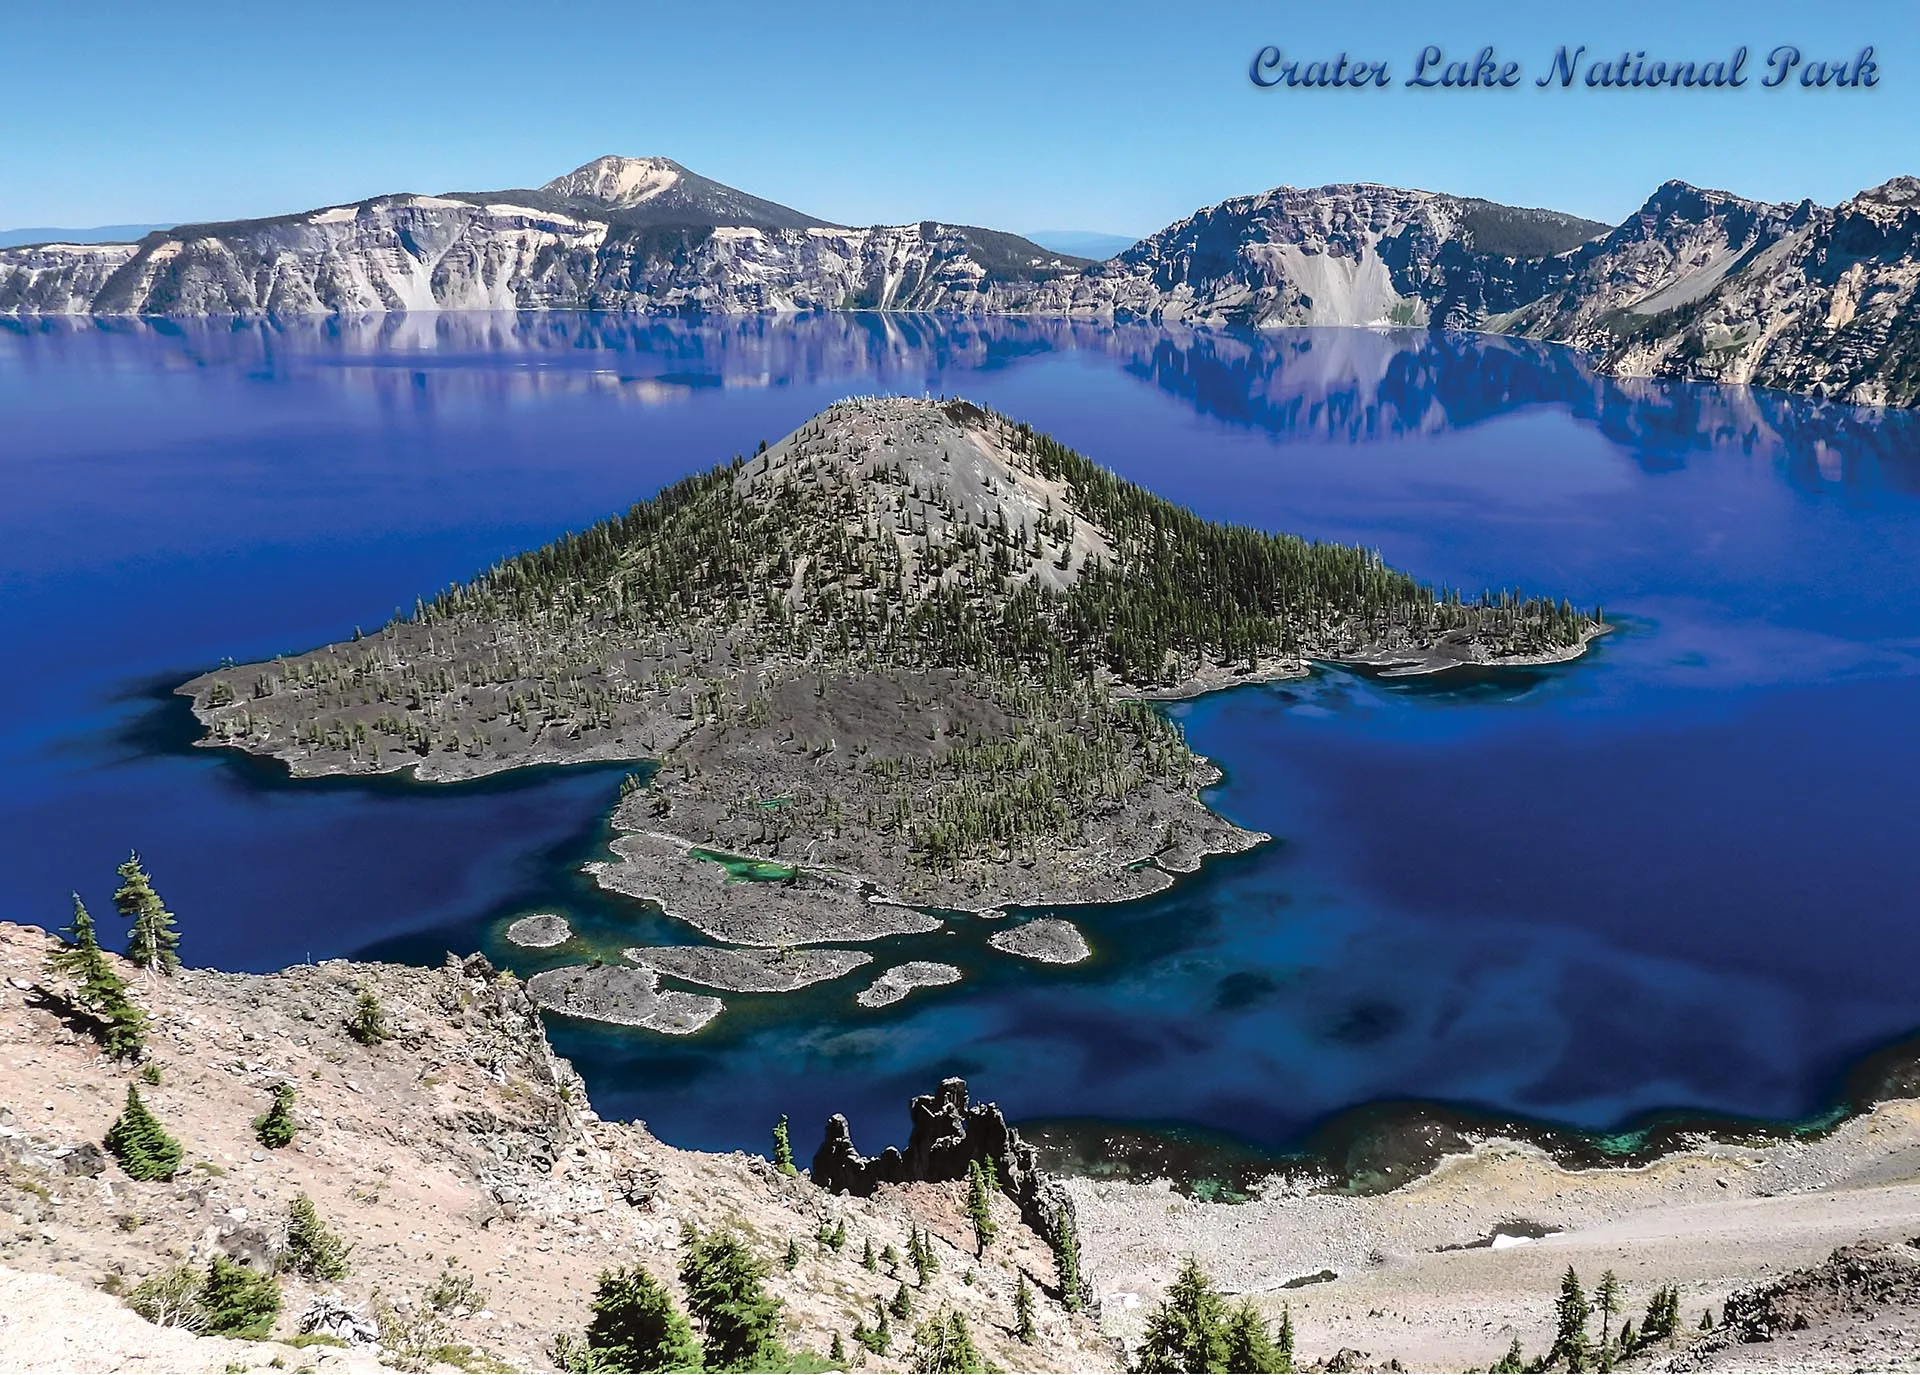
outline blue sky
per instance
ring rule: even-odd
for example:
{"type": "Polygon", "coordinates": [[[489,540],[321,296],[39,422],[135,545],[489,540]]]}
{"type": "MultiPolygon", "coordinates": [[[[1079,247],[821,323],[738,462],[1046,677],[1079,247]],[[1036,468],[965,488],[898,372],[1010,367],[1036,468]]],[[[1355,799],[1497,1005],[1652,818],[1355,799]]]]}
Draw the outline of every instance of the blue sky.
{"type": "Polygon", "coordinates": [[[1920,165],[1920,5],[1884,0],[1644,0],[1435,3],[1177,0],[972,0],[964,6],[837,0],[692,4],[390,0],[182,0],[8,4],[0,66],[0,226],[162,222],[271,214],[396,190],[482,189],[536,184],[604,152],[669,155],[703,174],[839,222],[868,223],[934,218],[1020,230],[1048,227],[1147,233],[1217,199],[1279,185],[1370,179],[1620,219],[1670,176],[1768,199],[1834,201],[1920,165]],[[1486,43],[1539,72],[1560,43],[1702,60],[1788,42],[1838,60],[1874,44],[1882,78],[1877,90],[1607,91],[1418,91],[1399,86],[1426,43],[1466,57],[1486,43]],[[1245,75],[1251,55],[1267,42],[1303,57],[1362,56],[1391,62],[1395,84],[1384,91],[1256,91],[1245,75]]]}

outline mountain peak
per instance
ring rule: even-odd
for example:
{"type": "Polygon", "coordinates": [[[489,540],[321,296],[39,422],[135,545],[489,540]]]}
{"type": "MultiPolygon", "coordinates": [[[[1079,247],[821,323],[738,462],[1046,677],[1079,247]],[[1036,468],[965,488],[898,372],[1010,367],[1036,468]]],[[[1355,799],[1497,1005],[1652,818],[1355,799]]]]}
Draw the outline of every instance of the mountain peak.
{"type": "Polygon", "coordinates": [[[615,208],[630,208],[651,201],[671,189],[687,175],[686,169],[670,159],[658,157],[630,157],[607,155],[595,159],[549,182],[539,189],[560,197],[592,201],[615,208]]]}
{"type": "Polygon", "coordinates": [[[1854,199],[1858,202],[1869,202],[1899,207],[1920,205],[1920,178],[1909,175],[1899,175],[1877,186],[1861,192],[1854,199]]]}

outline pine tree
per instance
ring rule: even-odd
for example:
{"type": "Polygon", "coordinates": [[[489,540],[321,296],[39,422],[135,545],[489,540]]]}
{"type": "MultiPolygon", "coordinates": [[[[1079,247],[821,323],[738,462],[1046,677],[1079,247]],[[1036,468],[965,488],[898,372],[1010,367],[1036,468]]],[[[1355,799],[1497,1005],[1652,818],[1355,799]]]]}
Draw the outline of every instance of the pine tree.
{"type": "Polygon", "coordinates": [[[828,1360],[836,1369],[843,1368],[846,1362],[846,1353],[843,1339],[840,1333],[836,1330],[833,1335],[828,1355],[828,1360]]]}
{"type": "Polygon", "coordinates": [[[1057,1276],[1063,1304],[1069,1312],[1077,1312],[1082,1304],[1079,1249],[1076,1232],[1071,1220],[1063,1218],[1060,1222],[1054,1249],[1057,1276]]]}
{"type": "Polygon", "coordinates": [[[844,1219],[838,1219],[835,1224],[829,1236],[828,1244],[836,1253],[843,1249],[847,1240],[847,1233],[844,1219]]]}
{"type": "Polygon", "coordinates": [[[958,1375],[962,1373],[983,1371],[985,1366],[972,1338],[964,1315],[949,1308],[916,1329],[910,1369],[930,1375],[958,1375]]]}
{"type": "Polygon", "coordinates": [[[1589,1352],[1589,1338],[1585,1328],[1592,1312],[1578,1277],[1570,1265],[1562,1279],[1560,1296],[1556,1302],[1556,1338],[1548,1357],[1549,1362],[1562,1356],[1567,1360],[1570,1373],[1584,1371],[1589,1352]]]}
{"type": "Polygon", "coordinates": [[[124,1109],[107,1131],[103,1143],[130,1178],[143,1181],[171,1179],[178,1170],[183,1152],[180,1143],[169,1135],[143,1102],[135,1086],[129,1083],[124,1109]]]}
{"type": "Polygon", "coordinates": [[[351,1248],[319,1219],[315,1203],[303,1192],[296,1195],[289,1206],[287,1243],[279,1259],[279,1269],[311,1280],[338,1282],[348,1274],[351,1248]]]}
{"type": "Polygon", "coordinates": [[[685,1230],[681,1280],[686,1291],[688,1308],[702,1329],[705,1366],[710,1370],[742,1370],[764,1368],[788,1359],[779,1338],[781,1302],[766,1292],[763,1282],[767,1269],[735,1236],[723,1234],[702,1235],[689,1225],[685,1230]]]}
{"type": "Polygon", "coordinates": [[[1648,1303],[1642,1323],[1639,1344],[1643,1347],[1674,1336],[1678,1325],[1678,1289],[1672,1286],[1666,1286],[1657,1290],[1648,1303]]]}
{"type": "Polygon", "coordinates": [[[1711,1332],[1714,1328],[1714,1320],[1711,1308],[1703,1309],[1699,1329],[1703,1332],[1711,1332]]]}
{"type": "Polygon", "coordinates": [[[900,1259],[899,1253],[890,1242],[884,1245],[879,1259],[883,1265],[887,1267],[889,1274],[897,1277],[899,1269],[900,1259]]]}
{"type": "Polygon", "coordinates": [[[1201,1267],[1191,1256],[1184,1264],[1165,1297],[1148,1316],[1135,1370],[1143,1372],[1221,1371],[1227,1369],[1226,1305],[1201,1267]]]}
{"type": "Polygon", "coordinates": [[[1520,1340],[1517,1335],[1512,1340],[1508,1349],[1501,1359],[1490,1367],[1490,1375],[1520,1375],[1527,1368],[1520,1340]]]}
{"type": "Polygon", "coordinates": [[[1226,1359],[1224,1368],[1227,1372],[1272,1375],[1291,1371],[1291,1359],[1284,1354],[1250,1299],[1244,1299],[1228,1313],[1225,1330],[1226,1359]]]}
{"type": "Polygon", "coordinates": [[[1283,1305],[1282,1319],[1276,1335],[1276,1343],[1290,1370],[1295,1348],[1295,1333],[1289,1305],[1283,1305]]]}
{"type": "Polygon", "coordinates": [[[391,1035],[384,1018],[384,1010],[377,996],[369,989],[362,988],[359,992],[354,1013],[350,1019],[347,1028],[350,1036],[363,1045],[370,1046],[389,1040],[391,1035]]]}
{"type": "Polygon", "coordinates": [[[870,1237],[865,1240],[862,1258],[862,1267],[870,1273],[877,1273],[879,1266],[870,1237]]]}
{"type": "Polygon", "coordinates": [[[789,1176],[797,1175],[790,1142],[787,1116],[783,1114],[779,1119],[773,1130],[774,1152],[774,1164],[780,1173],[789,1176]]]}
{"type": "Polygon", "coordinates": [[[291,1144],[295,1137],[297,1128],[291,1112],[297,1093],[290,1083],[280,1083],[273,1087],[273,1103],[266,1113],[254,1120],[254,1131],[261,1144],[271,1149],[279,1149],[291,1144]]]}
{"type": "Polygon", "coordinates": [[[200,1294],[200,1302],[207,1316],[205,1331],[211,1334],[255,1339],[266,1337],[281,1306],[280,1286],[274,1275],[254,1271],[222,1254],[214,1254],[200,1294]]]}
{"type": "Polygon", "coordinates": [[[976,1238],[976,1256],[983,1256],[986,1248],[996,1235],[997,1227],[992,1217],[990,1199],[985,1173],[979,1161],[974,1159],[969,1166],[967,1213],[973,1225],[976,1238]]]}
{"type": "Polygon", "coordinates": [[[179,940],[173,914],[165,908],[136,852],[117,869],[122,881],[113,898],[117,911],[131,923],[127,955],[131,962],[151,973],[172,974],[181,966],[177,951],[179,940]]]}
{"type": "Polygon", "coordinates": [[[896,1293],[888,1306],[888,1312],[892,1317],[904,1320],[910,1316],[912,1311],[912,1302],[906,1285],[903,1283],[898,1286],[896,1293]]]}
{"type": "MultiPolygon", "coordinates": [[[[856,1322],[852,1332],[854,1342],[873,1354],[886,1356],[890,1341],[890,1333],[884,1338],[879,1327],[869,1327],[863,1319],[856,1322]]],[[[881,1317],[884,1326],[884,1310],[881,1317]]]]}
{"type": "Polygon", "coordinates": [[[1611,1330],[1611,1323],[1614,1316],[1620,1309],[1620,1285],[1614,1272],[1610,1268],[1603,1273],[1595,1291],[1594,1304],[1602,1316],[1602,1330],[1600,1338],[1600,1358],[1603,1370],[1611,1367],[1613,1352],[1611,1330]]]}
{"type": "Polygon", "coordinates": [[[1014,1299],[1015,1321],[1015,1335],[1022,1344],[1032,1344],[1037,1338],[1034,1303],[1031,1289],[1023,1271],[1018,1277],[1014,1299]]]}
{"type": "Polygon", "coordinates": [[[1631,1318],[1623,1319],[1620,1330],[1617,1336],[1617,1349],[1624,1355],[1632,1352],[1636,1343],[1636,1337],[1631,1318]]]}
{"type": "Polygon", "coordinates": [[[640,1265],[603,1271],[598,1280],[585,1337],[591,1370],[631,1372],[698,1371],[702,1364],[702,1354],[685,1314],[679,1309],[665,1286],[640,1265]]]}
{"type": "Polygon", "coordinates": [[[47,955],[47,971],[65,978],[75,986],[74,1002],[93,1018],[93,1034],[106,1052],[115,1059],[137,1059],[144,1050],[147,1018],[130,1000],[126,984],[99,945],[93,919],[76,893],[73,898],[74,917],[61,946],[47,955]]]}
{"type": "Polygon", "coordinates": [[[800,1263],[802,1257],[798,1241],[790,1238],[783,1260],[784,1269],[790,1272],[795,1270],[800,1263]]]}

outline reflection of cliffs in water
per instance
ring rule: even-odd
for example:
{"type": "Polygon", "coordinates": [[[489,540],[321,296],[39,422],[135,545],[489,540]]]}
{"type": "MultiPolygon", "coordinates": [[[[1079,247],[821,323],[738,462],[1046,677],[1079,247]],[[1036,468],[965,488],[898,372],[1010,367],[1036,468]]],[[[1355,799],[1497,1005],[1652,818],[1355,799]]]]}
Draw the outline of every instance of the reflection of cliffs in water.
{"type": "Polygon", "coordinates": [[[952,386],[954,373],[995,371],[1050,354],[1095,355],[1216,420],[1278,435],[1360,443],[1457,430],[1538,406],[1562,410],[1626,448],[1648,470],[1679,469],[1693,455],[1728,440],[1787,465],[1787,475],[1805,485],[1875,481],[1903,490],[1920,490],[1920,426],[1911,415],[1758,390],[1599,375],[1580,352],[1536,341],[1484,334],[1332,327],[1253,331],[1026,318],[863,313],[691,318],[566,312],[451,312],[216,322],[130,319],[0,318],[0,346],[8,365],[218,366],[245,375],[279,376],[296,372],[351,391],[377,407],[416,410],[592,394],[644,405],[676,403],[704,389],[844,384],[851,390],[916,394],[952,386]],[[6,350],[7,337],[33,336],[35,348],[6,350]],[[503,354],[525,366],[499,367],[503,354]]]}

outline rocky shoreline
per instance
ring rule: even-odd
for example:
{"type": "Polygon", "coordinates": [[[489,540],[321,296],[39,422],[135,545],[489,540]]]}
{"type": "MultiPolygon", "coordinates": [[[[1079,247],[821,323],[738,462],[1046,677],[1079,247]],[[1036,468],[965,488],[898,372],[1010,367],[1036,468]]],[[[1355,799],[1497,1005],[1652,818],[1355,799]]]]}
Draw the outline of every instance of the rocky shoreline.
{"type": "Polygon", "coordinates": [[[787,992],[844,977],[875,958],[867,951],[811,948],[740,949],[688,946],[631,947],[623,951],[624,957],[635,965],[647,967],[679,980],[727,992],[770,993],[787,992]]]}
{"type": "Polygon", "coordinates": [[[571,1017],[675,1035],[690,1035],[702,1029],[725,1009],[719,998],[660,988],[660,974],[651,967],[595,964],[570,966],[542,971],[528,980],[528,993],[542,1010],[571,1017]]]}

